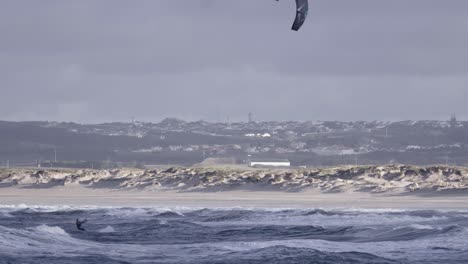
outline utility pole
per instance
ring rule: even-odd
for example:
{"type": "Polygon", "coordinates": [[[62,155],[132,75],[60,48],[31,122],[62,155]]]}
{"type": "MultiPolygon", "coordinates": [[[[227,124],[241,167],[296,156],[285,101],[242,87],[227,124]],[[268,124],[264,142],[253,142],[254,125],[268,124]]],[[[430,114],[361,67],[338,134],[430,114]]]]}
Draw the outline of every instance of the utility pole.
{"type": "Polygon", "coordinates": [[[231,129],[231,120],[229,114],[227,117],[227,128],[230,129],[231,129]]]}
{"type": "Polygon", "coordinates": [[[450,122],[450,126],[453,128],[456,128],[457,126],[457,118],[455,113],[454,112],[451,116],[450,122]]]}
{"type": "Polygon", "coordinates": [[[55,146],[54,148],[54,161],[56,164],[57,160],[57,154],[55,146]]]}
{"type": "Polygon", "coordinates": [[[6,163],[6,167],[9,168],[9,160],[7,160],[6,163]]]}

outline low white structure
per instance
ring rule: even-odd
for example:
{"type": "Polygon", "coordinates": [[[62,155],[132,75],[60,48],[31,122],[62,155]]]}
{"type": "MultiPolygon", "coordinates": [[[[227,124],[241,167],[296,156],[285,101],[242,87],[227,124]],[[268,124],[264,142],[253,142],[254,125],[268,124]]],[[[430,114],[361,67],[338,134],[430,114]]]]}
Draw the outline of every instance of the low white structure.
{"type": "Polygon", "coordinates": [[[255,134],[256,133],[247,133],[249,134],[245,134],[244,136],[249,137],[255,137],[266,138],[270,138],[271,136],[271,134],[269,133],[262,133],[264,134],[259,133],[255,134]]]}
{"type": "Polygon", "coordinates": [[[279,160],[275,159],[251,159],[247,160],[248,167],[290,167],[291,165],[289,160],[283,159],[279,160]]]}

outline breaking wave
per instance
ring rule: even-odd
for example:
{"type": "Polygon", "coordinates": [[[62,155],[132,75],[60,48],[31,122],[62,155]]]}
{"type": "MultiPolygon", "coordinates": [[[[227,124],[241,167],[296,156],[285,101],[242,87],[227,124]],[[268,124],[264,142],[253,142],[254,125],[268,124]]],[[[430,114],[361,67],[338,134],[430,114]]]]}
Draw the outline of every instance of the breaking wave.
{"type": "Polygon", "coordinates": [[[76,207],[32,207],[24,206],[0,206],[0,263],[145,263],[149,262],[166,263],[308,263],[312,258],[317,263],[465,263],[468,257],[465,245],[468,225],[468,213],[461,211],[444,212],[440,211],[366,210],[334,210],[312,209],[308,210],[286,209],[234,209],[144,208],[76,207]],[[76,230],[75,219],[87,217],[88,221],[84,226],[87,232],[76,230]]]}

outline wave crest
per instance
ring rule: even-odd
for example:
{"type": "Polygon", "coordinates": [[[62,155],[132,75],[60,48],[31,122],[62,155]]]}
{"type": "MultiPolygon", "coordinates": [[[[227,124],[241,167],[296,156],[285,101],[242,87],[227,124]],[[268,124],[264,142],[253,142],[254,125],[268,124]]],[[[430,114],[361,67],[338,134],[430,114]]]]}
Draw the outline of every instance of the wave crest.
{"type": "Polygon", "coordinates": [[[34,229],[39,232],[52,234],[57,235],[66,236],[70,236],[65,230],[60,227],[56,226],[41,225],[34,228],[34,229]]]}

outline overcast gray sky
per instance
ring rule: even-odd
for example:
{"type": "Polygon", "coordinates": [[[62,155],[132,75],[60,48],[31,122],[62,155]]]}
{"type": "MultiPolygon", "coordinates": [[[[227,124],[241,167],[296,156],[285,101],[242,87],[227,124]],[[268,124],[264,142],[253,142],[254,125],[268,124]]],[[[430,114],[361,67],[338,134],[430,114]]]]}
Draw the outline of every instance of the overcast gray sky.
{"type": "Polygon", "coordinates": [[[257,120],[376,120],[447,119],[453,111],[461,118],[468,118],[468,0],[310,0],[309,18],[298,33],[290,30],[295,13],[294,0],[234,0],[124,0],[1,0],[0,5],[0,120],[49,120],[84,122],[129,121],[133,115],[137,120],[158,121],[167,116],[196,120],[246,120],[250,110],[257,120]]]}

